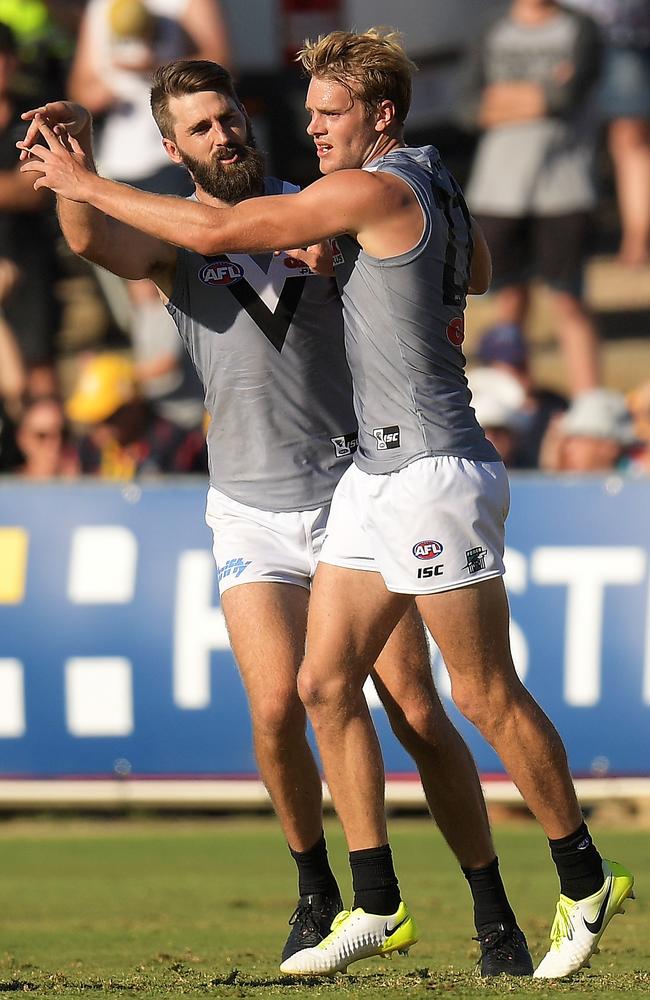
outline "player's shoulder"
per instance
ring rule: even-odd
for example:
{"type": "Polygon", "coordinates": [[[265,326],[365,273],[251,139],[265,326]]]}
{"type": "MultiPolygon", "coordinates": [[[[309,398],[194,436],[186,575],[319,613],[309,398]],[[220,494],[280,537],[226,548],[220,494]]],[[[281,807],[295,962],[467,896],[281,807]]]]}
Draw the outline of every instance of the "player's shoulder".
{"type": "Polygon", "coordinates": [[[410,184],[429,186],[434,178],[438,178],[444,171],[438,150],[433,144],[419,147],[413,147],[405,146],[394,149],[371,165],[368,169],[373,171],[379,178],[399,178],[410,184]]]}
{"type": "Polygon", "coordinates": [[[440,161],[440,155],[438,149],[430,144],[420,146],[410,146],[406,145],[398,147],[390,151],[372,164],[366,169],[385,170],[394,167],[408,168],[413,167],[417,168],[430,169],[440,161]]]}

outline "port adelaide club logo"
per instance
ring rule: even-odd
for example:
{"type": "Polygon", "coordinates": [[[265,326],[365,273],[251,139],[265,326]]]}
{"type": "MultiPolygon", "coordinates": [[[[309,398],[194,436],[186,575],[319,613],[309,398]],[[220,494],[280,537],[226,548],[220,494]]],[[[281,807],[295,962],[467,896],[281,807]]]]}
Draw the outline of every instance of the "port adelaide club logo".
{"type": "MultiPolygon", "coordinates": [[[[413,555],[419,560],[423,562],[430,563],[441,555],[443,551],[443,545],[436,540],[429,539],[419,541],[413,546],[412,551],[413,555]]],[[[427,565],[418,567],[417,574],[417,579],[425,579],[443,575],[444,571],[444,564],[438,563],[431,565],[427,565]]]]}
{"type": "Polygon", "coordinates": [[[244,269],[237,263],[225,258],[214,258],[207,263],[198,271],[198,276],[203,283],[210,286],[219,285],[231,285],[241,280],[244,276],[244,269]]]}

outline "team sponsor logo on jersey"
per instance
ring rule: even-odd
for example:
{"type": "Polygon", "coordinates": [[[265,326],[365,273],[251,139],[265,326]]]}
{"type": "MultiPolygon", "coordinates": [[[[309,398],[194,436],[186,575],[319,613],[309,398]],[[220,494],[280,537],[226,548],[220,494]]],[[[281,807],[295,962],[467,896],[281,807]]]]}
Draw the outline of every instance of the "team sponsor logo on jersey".
{"type": "Polygon", "coordinates": [[[470,575],[476,574],[480,571],[485,569],[485,557],[488,553],[487,549],[477,546],[466,551],[467,562],[465,568],[469,571],[470,575]]]}
{"type": "Polygon", "coordinates": [[[459,348],[465,340],[465,324],[463,315],[453,318],[448,325],[446,331],[447,337],[451,344],[459,348]]]}
{"type": "Polygon", "coordinates": [[[358,436],[356,432],[330,438],[335,448],[336,457],[344,457],[352,455],[357,449],[358,445],[358,436]]]}
{"type": "Polygon", "coordinates": [[[223,566],[218,567],[217,573],[219,582],[229,576],[234,575],[237,579],[245,570],[251,564],[252,560],[245,561],[241,556],[229,559],[223,566]]]}
{"type": "Polygon", "coordinates": [[[244,277],[244,270],[239,264],[232,261],[225,257],[221,257],[210,260],[199,270],[198,275],[201,281],[206,284],[211,286],[218,285],[230,285],[239,281],[244,277]]]}
{"type": "Polygon", "coordinates": [[[429,539],[417,542],[413,547],[412,551],[414,556],[421,560],[430,560],[439,556],[443,550],[443,546],[439,541],[429,539]]]}
{"type": "Polygon", "coordinates": [[[336,239],[330,240],[333,254],[333,266],[338,266],[344,263],[344,257],[341,251],[336,239]]]}
{"type": "Polygon", "coordinates": [[[400,447],[400,427],[396,425],[379,428],[374,428],[372,432],[377,442],[377,450],[382,451],[392,449],[396,449],[400,447]]]}

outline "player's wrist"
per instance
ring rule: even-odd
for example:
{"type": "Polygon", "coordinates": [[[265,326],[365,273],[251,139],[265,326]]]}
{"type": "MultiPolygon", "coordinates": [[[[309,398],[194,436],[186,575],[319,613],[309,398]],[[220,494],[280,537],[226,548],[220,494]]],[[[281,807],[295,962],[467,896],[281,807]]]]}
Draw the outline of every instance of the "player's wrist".
{"type": "Polygon", "coordinates": [[[104,188],[108,183],[105,179],[99,176],[94,170],[88,169],[84,169],[81,173],[78,186],[79,201],[85,202],[99,208],[99,203],[104,193],[104,188]]]}

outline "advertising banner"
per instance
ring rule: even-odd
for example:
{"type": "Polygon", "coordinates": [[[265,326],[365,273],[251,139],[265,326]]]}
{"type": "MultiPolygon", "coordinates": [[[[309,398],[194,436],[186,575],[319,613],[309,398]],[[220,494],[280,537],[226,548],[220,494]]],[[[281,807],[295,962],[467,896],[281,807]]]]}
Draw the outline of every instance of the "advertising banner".
{"type": "MultiPolygon", "coordinates": [[[[230,650],[218,596],[210,533],[204,522],[206,484],[200,480],[118,485],[91,482],[38,486],[7,479],[0,487],[0,778],[163,777],[243,777],[256,775],[246,700],[230,650]]],[[[513,478],[508,534],[507,580],[512,612],[512,645],[518,672],[562,734],[574,774],[584,776],[650,776],[650,481],[620,478],[513,478]]],[[[444,666],[433,648],[432,667],[438,687],[485,775],[503,772],[498,759],[452,705],[444,666]]],[[[413,763],[393,739],[373,689],[366,691],[383,746],[387,773],[414,773],[413,763]]],[[[220,569],[237,574],[237,563],[220,569]]]]}

